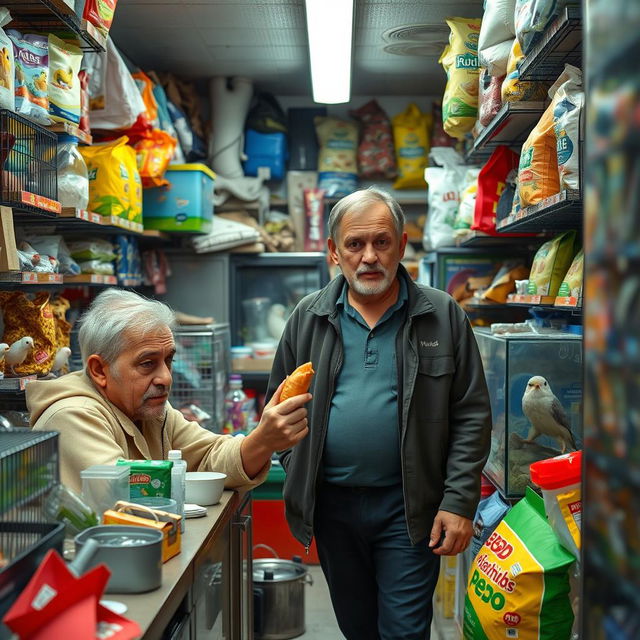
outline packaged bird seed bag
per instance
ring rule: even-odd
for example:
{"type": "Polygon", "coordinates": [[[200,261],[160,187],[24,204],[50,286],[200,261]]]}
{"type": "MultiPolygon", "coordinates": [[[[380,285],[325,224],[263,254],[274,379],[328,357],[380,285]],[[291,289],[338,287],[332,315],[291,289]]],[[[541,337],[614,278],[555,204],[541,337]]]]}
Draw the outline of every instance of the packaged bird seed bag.
{"type": "Polygon", "coordinates": [[[465,602],[463,637],[467,640],[503,640],[513,638],[520,640],[568,640],[572,630],[573,614],[569,597],[570,587],[568,569],[575,559],[560,543],[547,521],[543,499],[528,487],[525,497],[512,508],[480,549],[471,566],[465,602]]]}
{"type": "Polygon", "coordinates": [[[576,232],[572,230],[564,233],[544,243],[537,251],[531,268],[527,293],[531,295],[551,296],[556,297],[562,280],[568,269],[574,256],[574,247],[576,232]]]}
{"type": "Polygon", "coordinates": [[[117,465],[128,465],[130,469],[129,483],[130,491],[130,498],[151,497],[157,496],[171,498],[171,470],[174,463],[170,460],[137,460],[129,461],[121,459],[117,461],[117,465]]]}

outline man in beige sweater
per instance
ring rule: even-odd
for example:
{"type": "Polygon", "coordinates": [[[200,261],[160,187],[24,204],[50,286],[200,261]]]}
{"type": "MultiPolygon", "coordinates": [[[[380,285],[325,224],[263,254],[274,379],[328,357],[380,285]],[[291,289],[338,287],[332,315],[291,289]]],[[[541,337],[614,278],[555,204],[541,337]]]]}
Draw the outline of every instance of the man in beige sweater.
{"type": "Polygon", "coordinates": [[[71,373],[54,380],[36,381],[28,385],[26,394],[32,427],[37,430],[60,432],[59,442],[61,481],[71,489],[81,490],[80,472],[93,464],[113,464],[119,459],[166,459],[169,449],[180,449],[190,471],[216,470],[227,474],[226,486],[249,488],[265,481],[272,453],[295,445],[308,434],[306,404],[311,398],[310,394],[299,395],[278,404],[281,385],[265,408],[259,425],[246,437],[215,434],[186,419],[167,402],[172,381],[171,368],[175,350],[172,328],[175,323],[173,312],[164,304],[124,290],[108,289],[97,296],[81,320],[79,339],[84,370],[71,373]]]}

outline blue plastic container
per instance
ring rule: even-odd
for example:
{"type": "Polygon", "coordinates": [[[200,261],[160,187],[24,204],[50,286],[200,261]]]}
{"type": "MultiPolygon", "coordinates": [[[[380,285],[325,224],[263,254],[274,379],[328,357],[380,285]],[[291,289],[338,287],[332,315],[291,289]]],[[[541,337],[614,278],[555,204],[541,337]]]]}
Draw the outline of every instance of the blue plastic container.
{"type": "Polygon", "coordinates": [[[198,233],[207,233],[211,230],[214,206],[213,198],[214,192],[215,173],[204,164],[192,164],[170,165],[165,175],[171,184],[167,187],[152,188],[143,190],[143,218],[144,228],[166,231],[198,233]]]}
{"type": "Polygon", "coordinates": [[[247,129],[245,133],[245,153],[248,157],[243,166],[245,175],[252,176],[258,176],[258,167],[268,167],[271,172],[271,179],[277,180],[281,180],[284,176],[287,153],[287,142],[285,133],[261,133],[251,129],[247,129]]]}

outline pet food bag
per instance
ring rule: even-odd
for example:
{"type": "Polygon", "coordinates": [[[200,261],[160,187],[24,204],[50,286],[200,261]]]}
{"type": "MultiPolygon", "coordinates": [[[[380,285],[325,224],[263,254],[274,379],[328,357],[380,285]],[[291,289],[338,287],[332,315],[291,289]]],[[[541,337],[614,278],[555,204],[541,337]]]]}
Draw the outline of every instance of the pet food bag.
{"type": "Polygon", "coordinates": [[[174,154],[177,144],[177,139],[159,129],[154,129],[134,144],[134,148],[136,152],[137,164],[142,186],[148,188],[165,186],[170,183],[164,176],[174,154]]]}
{"type": "Polygon", "coordinates": [[[49,113],[51,120],[58,122],[65,122],[76,125],[80,123],[81,111],[81,96],[79,73],[82,60],[82,51],[76,46],[67,43],[50,33],[48,39],[48,49],[49,71],[48,83],[49,113]]]}
{"type": "Polygon", "coordinates": [[[584,262],[584,253],[582,248],[574,258],[569,269],[563,279],[558,290],[558,296],[563,297],[572,297],[579,301],[582,297],[584,262]]]}
{"type": "Polygon", "coordinates": [[[504,76],[494,77],[490,75],[486,69],[482,69],[480,74],[479,85],[479,111],[478,115],[480,124],[484,126],[488,126],[502,106],[501,89],[504,80],[504,76]]]}
{"type": "Polygon", "coordinates": [[[398,176],[393,185],[393,189],[424,189],[424,171],[428,163],[429,143],[429,129],[431,122],[430,114],[422,113],[416,103],[410,103],[404,111],[393,117],[393,130],[398,176]]]}
{"type": "Polygon", "coordinates": [[[558,89],[554,97],[556,105],[553,112],[554,122],[554,131],[556,139],[560,189],[579,189],[579,150],[581,117],[585,96],[581,88],[582,82],[582,74],[579,68],[566,64],[564,76],[566,80],[558,89]]]}
{"type": "Polygon", "coordinates": [[[361,178],[370,179],[394,179],[396,175],[396,165],[392,130],[391,123],[386,113],[374,99],[359,108],[350,112],[351,116],[361,123],[360,142],[358,148],[358,158],[359,174],[361,178]]]}
{"type": "Polygon", "coordinates": [[[465,604],[463,633],[465,640],[503,640],[510,638],[521,640],[568,640],[571,633],[573,614],[569,597],[570,586],[568,569],[575,558],[561,545],[546,518],[543,499],[528,487],[525,497],[512,507],[478,552],[470,569],[465,604]]]}
{"type": "Polygon", "coordinates": [[[355,191],[358,185],[357,164],[358,130],[355,124],[332,117],[316,116],[314,120],[317,136],[320,146],[318,162],[319,182],[318,186],[325,190],[327,197],[339,197],[347,195],[355,191]]]}
{"type": "Polygon", "coordinates": [[[443,99],[443,111],[442,115],[445,132],[454,137],[460,139],[473,128],[477,118],[478,104],[478,77],[479,73],[478,52],[478,41],[481,23],[481,19],[453,18],[445,20],[450,28],[449,44],[445,48],[439,60],[447,74],[447,82],[443,99]]]}
{"type": "Polygon", "coordinates": [[[136,155],[135,151],[127,145],[128,138],[124,136],[114,141],[82,147],[78,147],[86,163],[89,177],[89,210],[104,216],[114,215],[129,219],[132,207],[132,192],[136,188],[132,186],[134,173],[137,174],[136,155]]]}
{"type": "Polygon", "coordinates": [[[567,3],[563,0],[516,0],[514,17],[515,25],[515,33],[524,53],[527,54],[539,40],[543,32],[557,14],[558,16],[559,9],[567,3]]]}
{"type": "Polygon", "coordinates": [[[485,0],[484,9],[478,44],[479,60],[480,66],[486,67],[490,76],[505,76],[511,43],[515,35],[514,13],[515,9],[515,0],[485,0]]]}
{"type": "Polygon", "coordinates": [[[520,101],[540,101],[544,100],[546,96],[546,92],[544,83],[531,81],[521,81],[518,66],[521,61],[524,57],[518,39],[513,39],[506,70],[506,75],[501,88],[502,103],[520,101]]]}
{"type": "Polygon", "coordinates": [[[527,291],[528,295],[557,296],[560,284],[570,265],[574,256],[574,247],[576,235],[576,230],[570,230],[544,243],[536,252],[530,272],[529,281],[527,291]]]}
{"type": "Polygon", "coordinates": [[[83,18],[96,27],[105,38],[108,37],[110,28],[113,20],[115,9],[117,4],[117,0],[86,0],[84,7],[83,18]]]}
{"type": "Polygon", "coordinates": [[[463,181],[460,193],[460,204],[454,222],[454,237],[465,236],[469,231],[473,222],[473,217],[478,184],[479,167],[468,167],[463,181]]]}
{"type": "Polygon", "coordinates": [[[23,35],[18,31],[12,29],[6,31],[13,44],[15,61],[15,111],[43,125],[51,124],[48,114],[49,107],[48,90],[48,41],[46,35],[28,34],[23,35]]]}
{"type": "Polygon", "coordinates": [[[488,301],[499,304],[506,304],[508,295],[516,291],[516,281],[526,279],[529,275],[529,269],[517,260],[512,260],[504,263],[498,271],[490,285],[481,295],[482,300],[488,301]]]}
{"type": "Polygon", "coordinates": [[[12,20],[11,16],[8,9],[4,7],[0,7],[0,108],[4,108],[15,112],[15,75],[14,52],[13,45],[11,40],[2,28],[12,20]]]}

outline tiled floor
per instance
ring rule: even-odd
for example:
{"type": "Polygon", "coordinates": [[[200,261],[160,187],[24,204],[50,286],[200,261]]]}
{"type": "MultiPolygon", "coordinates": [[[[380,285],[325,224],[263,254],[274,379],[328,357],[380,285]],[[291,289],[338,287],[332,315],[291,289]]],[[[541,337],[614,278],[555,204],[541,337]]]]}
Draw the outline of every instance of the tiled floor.
{"type": "MultiPolygon", "coordinates": [[[[339,630],[331,604],[327,584],[319,565],[309,565],[308,570],[313,580],[313,585],[306,586],[305,601],[305,612],[306,632],[300,638],[304,640],[343,640],[344,637],[339,630]]],[[[455,631],[453,625],[443,624],[441,628],[437,629],[432,625],[431,640],[453,640],[459,636],[455,631]]]]}

